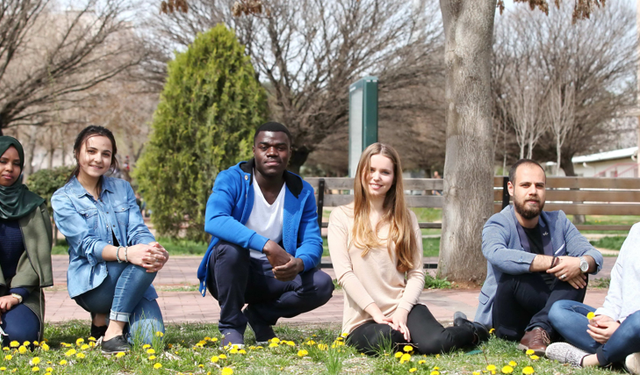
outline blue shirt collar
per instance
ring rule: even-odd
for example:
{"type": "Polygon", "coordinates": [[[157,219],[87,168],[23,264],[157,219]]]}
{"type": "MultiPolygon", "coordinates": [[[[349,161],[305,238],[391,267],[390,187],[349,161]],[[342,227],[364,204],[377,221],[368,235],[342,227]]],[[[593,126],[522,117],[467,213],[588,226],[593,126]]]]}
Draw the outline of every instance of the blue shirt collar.
{"type": "MultiPolygon", "coordinates": [[[[91,195],[81,184],[78,180],[74,174],[69,182],[68,186],[72,194],[76,195],[79,198],[85,195],[91,195]]],[[[102,185],[101,196],[107,191],[113,194],[114,190],[114,187],[111,179],[103,177],[102,178],[102,185]]]]}

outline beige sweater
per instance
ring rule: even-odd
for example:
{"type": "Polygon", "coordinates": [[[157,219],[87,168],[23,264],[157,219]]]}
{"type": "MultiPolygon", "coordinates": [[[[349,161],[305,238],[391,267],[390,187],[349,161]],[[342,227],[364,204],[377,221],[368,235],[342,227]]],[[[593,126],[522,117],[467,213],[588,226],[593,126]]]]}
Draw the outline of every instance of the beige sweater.
{"type": "MultiPolygon", "coordinates": [[[[331,214],[328,227],[328,242],[331,258],[339,285],[343,288],[345,292],[342,332],[349,333],[362,324],[373,319],[364,309],[371,303],[375,303],[385,316],[391,316],[399,306],[409,312],[418,301],[424,286],[425,273],[423,269],[421,232],[415,214],[411,212],[412,225],[416,240],[414,268],[405,273],[400,272],[395,268],[396,260],[394,247],[391,243],[391,257],[386,247],[372,249],[365,257],[361,256],[362,250],[353,246],[349,246],[353,224],[353,204],[336,208],[331,214]]],[[[378,237],[383,239],[388,236],[389,224],[382,227],[378,233],[378,237]]]]}

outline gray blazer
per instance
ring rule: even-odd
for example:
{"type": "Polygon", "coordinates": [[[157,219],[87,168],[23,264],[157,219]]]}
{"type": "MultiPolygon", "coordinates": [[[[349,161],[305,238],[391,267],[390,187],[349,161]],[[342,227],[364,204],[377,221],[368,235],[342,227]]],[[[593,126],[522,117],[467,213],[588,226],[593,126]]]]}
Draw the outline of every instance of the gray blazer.
{"type": "MultiPolygon", "coordinates": [[[[498,281],[503,273],[515,275],[527,273],[536,254],[525,251],[520,241],[516,225],[515,213],[512,204],[494,215],[488,220],[483,229],[482,240],[482,251],[487,261],[487,276],[479,296],[479,304],[475,317],[476,321],[492,327],[492,308],[498,281]]],[[[600,252],[596,250],[567,218],[563,211],[542,211],[539,223],[543,234],[548,233],[551,237],[552,248],[556,256],[577,256],[588,255],[595,260],[597,268],[594,274],[600,271],[603,263],[603,258],[600,252]]]]}

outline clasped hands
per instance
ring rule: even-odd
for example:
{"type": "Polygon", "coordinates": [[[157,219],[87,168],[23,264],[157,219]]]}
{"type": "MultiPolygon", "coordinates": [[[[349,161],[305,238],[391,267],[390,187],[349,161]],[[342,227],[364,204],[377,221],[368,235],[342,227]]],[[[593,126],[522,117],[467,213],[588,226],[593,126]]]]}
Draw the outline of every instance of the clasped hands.
{"type": "Polygon", "coordinates": [[[555,265],[546,271],[548,273],[553,275],[562,281],[568,282],[570,285],[576,289],[581,289],[587,286],[587,277],[580,269],[580,260],[578,257],[566,256],[561,256],[556,258],[557,260],[555,265]]]}
{"type": "Polygon", "coordinates": [[[610,317],[606,315],[598,315],[591,319],[589,322],[587,333],[597,342],[601,344],[605,344],[617,329],[621,324],[610,317]]]}
{"type": "Polygon", "coordinates": [[[128,248],[128,252],[127,256],[129,261],[133,264],[138,265],[146,269],[148,273],[156,272],[163,268],[163,267],[169,258],[169,253],[157,242],[152,242],[148,244],[141,244],[130,246],[128,248]]]}
{"type": "Polygon", "coordinates": [[[263,248],[263,252],[266,256],[272,267],[273,272],[276,279],[282,281],[292,281],[298,274],[304,270],[304,265],[301,259],[293,257],[290,253],[287,253],[280,245],[269,239],[263,248]]]}

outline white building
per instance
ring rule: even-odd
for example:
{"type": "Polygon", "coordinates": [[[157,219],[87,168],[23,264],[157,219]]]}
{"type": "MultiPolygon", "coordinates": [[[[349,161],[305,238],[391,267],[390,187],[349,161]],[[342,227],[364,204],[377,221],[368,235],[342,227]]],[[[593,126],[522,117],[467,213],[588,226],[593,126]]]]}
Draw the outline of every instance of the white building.
{"type": "Polygon", "coordinates": [[[638,164],[637,160],[638,154],[638,147],[631,147],[622,149],[581,156],[576,156],[572,158],[575,173],[579,176],[586,177],[638,177],[638,164]]]}

